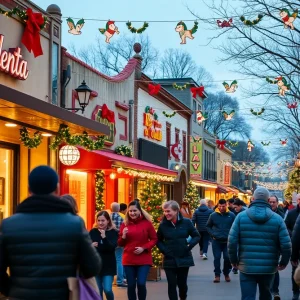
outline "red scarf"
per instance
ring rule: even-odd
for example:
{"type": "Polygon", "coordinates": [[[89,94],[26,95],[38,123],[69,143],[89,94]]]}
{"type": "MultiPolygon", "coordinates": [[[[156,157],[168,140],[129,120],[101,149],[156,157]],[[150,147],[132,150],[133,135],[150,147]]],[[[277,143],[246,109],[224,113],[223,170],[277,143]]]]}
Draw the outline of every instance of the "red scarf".
{"type": "Polygon", "coordinates": [[[288,21],[290,17],[287,15],[286,17],[282,18],[283,23],[284,22],[287,22],[288,21]]]}
{"type": "Polygon", "coordinates": [[[116,31],[114,30],[112,30],[108,28],[106,31],[111,34],[114,35],[116,31]]]}

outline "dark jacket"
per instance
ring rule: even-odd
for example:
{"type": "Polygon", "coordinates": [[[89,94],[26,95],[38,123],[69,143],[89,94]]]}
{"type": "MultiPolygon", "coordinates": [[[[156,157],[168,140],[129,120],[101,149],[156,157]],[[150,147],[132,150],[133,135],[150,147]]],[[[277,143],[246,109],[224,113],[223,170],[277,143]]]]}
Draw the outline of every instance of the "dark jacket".
{"type": "Polygon", "coordinates": [[[56,300],[67,300],[69,296],[67,277],[75,277],[78,266],[84,277],[88,278],[99,274],[101,267],[101,259],[91,243],[92,243],[83,221],[79,216],[74,215],[73,210],[67,202],[55,196],[46,195],[44,196],[32,196],[28,198],[17,207],[16,214],[2,221],[0,232],[0,291],[12,299],[33,300],[47,299],[56,300]],[[8,266],[10,270],[10,277],[6,274],[8,266]]]}
{"type": "Polygon", "coordinates": [[[272,210],[269,204],[263,200],[255,200],[246,211],[239,214],[234,222],[229,234],[228,247],[228,252],[229,258],[232,264],[237,264],[240,271],[247,274],[273,274],[277,271],[278,261],[281,254],[280,265],[286,266],[289,261],[291,253],[291,242],[286,227],[282,218],[272,210]]]}
{"type": "Polygon", "coordinates": [[[300,212],[300,208],[298,204],[297,207],[290,210],[289,210],[287,215],[285,221],[286,226],[291,237],[297,219],[300,212]]]}
{"type": "Polygon", "coordinates": [[[233,213],[228,210],[225,213],[221,214],[218,208],[216,208],[215,212],[211,214],[207,222],[206,227],[208,232],[212,238],[220,242],[227,242],[230,229],[234,221],[235,217],[233,213]]]}
{"type": "Polygon", "coordinates": [[[209,216],[214,212],[205,205],[200,205],[196,211],[195,209],[195,211],[192,218],[192,222],[194,226],[196,225],[197,230],[200,231],[207,231],[206,226],[209,216]]]}
{"type": "Polygon", "coordinates": [[[284,218],[285,214],[284,214],[283,210],[282,210],[278,208],[274,211],[274,212],[280,216],[280,217],[284,218]]]}
{"type": "Polygon", "coordinates": [[[292,232],[292,252],[291,261],[298,262],[300,258],[300,221],[299,215],[296,221],[294,228],[292,232]]]}
{"type": "Polygon", "coordinates": [[[244,207],[243,206],[239,212],[234,211],[235,216],[236,216],[242,212],[248,209],[244,207]]]}
{"type": "Polygon", "coordinates": [[[191,249],[200,241],[200,237],[198,232],[189,219],[185,218],[179,213],[177,222],[174,224],[170,221],[169,221],[164,217],[158,228],[157,234],[158,240],[157,246],[164,256],[163,265],[164,268],[168,268],[187,267],[194,266],[193,255],[192,257],[191,249]],[[192,238],[191,240],[188,245],[187,239],[190,235],[192,238]]]}
{"type": "Polygon", "coordinates": [[[103,265],[100,273],[98,274],[101,276],[109,275],[113,276],[116,275],[116,265],[115,250],[117,246],[118,235],[118,231],[114,229],[108,230],[105,233],[106,237],[103,239],[101,236],[101,234],[97,228],[93,228],[90,232],[90,236],[93,242],[97,242],[98,243],[98,247],[96,247],[96,249],[100,255],[102,259],[103,265]]]}

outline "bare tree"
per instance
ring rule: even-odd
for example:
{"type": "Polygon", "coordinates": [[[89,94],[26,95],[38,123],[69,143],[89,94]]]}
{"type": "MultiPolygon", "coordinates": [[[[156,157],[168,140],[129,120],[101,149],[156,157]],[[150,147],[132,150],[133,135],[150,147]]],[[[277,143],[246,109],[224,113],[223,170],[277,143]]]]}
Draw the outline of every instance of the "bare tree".
{"type": "Polygon", "coordinates": [[[233,154],[232,159],[233,161],[246,162],[265,162],[265,163],[269,162],[269,156],[268,154],[262,146],[258,143],[254,143],[255,145],[251,152],[247,150],[247,142],[243,141],[238,141],[238,145],[233,149],[235,150],[233,154]]]}

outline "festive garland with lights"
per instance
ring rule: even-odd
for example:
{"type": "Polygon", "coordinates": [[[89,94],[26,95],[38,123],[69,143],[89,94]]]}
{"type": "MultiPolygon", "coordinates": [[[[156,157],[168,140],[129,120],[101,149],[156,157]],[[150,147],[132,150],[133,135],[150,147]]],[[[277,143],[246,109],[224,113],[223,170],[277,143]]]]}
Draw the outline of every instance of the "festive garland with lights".
{"type": "MultiPolygon", "coordinates": [[[[27,23],[26,22],[28,18],[28,16],[26,12],[27,11],[22,10],[17,7],[14,8],[9,11],[6,11],[0,8],[0,14],[4,15],[8,17],[12,17],[14,15],[18,16],[22,21],[23,23],[27,23]]],[[[45,26],[47,21],[47,17],[45,16],[43,16],[44,20],[44,22],[40,27],[40,29],[43,29],[45,26]]]]}
{"type": "Polygon", "coordinates": [[[95,206],[96,212],[98,212],[104,209],[105,209],[104,196],[103,198],[104,194],[105,176],[104,172],[102,170],[98,170],[95,174],[95,206]]]}
{"type": "Polygon", "coordinates": [[[188,84],[185,84],[181,86],[176,84],[177,83],[173,83],[173,88],[176,88],[174,89],[182,91],[185,90],[187,88],[188,84]]]}
{"type": "Polygon", "coordinates": [[[270,141],[268,142],[263,142],[262,140],[261,144],[264,146],[268,146],[272,143],[270,141]]]}
{"type": "Polygon", "coordinates": [[[238,145],[238,141],[232,142],[234,141],[228,141],[228,144],[232,147],[237,147],[238,145]]]}
{"type": "Polygon", "coordinates": [[[166,111],[163,111],[163,115],[168,118],[171,118],[175,116],[176,114],[175,110],[174,112],[170,114],[166,113],[166,111]]]}
{"type": "Polygon", "coordinates": [[[23,144],[26,147],[30,149],[37,148],[41,143],[43,138],[40,132],[38,131],[37,131],[34,133],[32,138],[30,138],[28,131],[26,127],[24,127],[20,129],[20,140],[23,144]]]}
{"type": "Polygon", "coordinates": [[[54,138],[50,145],[51,150],[56,150],[62,142],[66,142],[67,144],[75,146],[78,145],[84,147],[85,149],[90,151],[95,150],[99,150],[103,148],[105,140],[105,136],[98,136],[96,140],[90,138],[87,132],[84,131],[82,135],[71,135],[70,130],[70,129],[67,125],[61,124],[59,130],[57,134],[54,138]]]}
{"type": "Polygon", "coordinates": [[[250,20],[246,20],[244,16],[241,16],[240,19],[244,24],[248,26],[252,26],[258,24],[261,20],[263,17],[262,13],[261,15],[260,13],[256,19],[252,21],[250,20]]]}
{"type": "Polygon", "coordinates": [[[265,109],[266,108],[262,108],[260,111],[256,112],[252,109],[250,109],[250,111],[253,115],[258,116],[262,115],[264,113],[265,109]]]}
{"type": "Polygon", "coordinates": [[[129,157],[133,157],[133,155],[132,148],[128,146],[125,145],[121,145],[115,148],[115,153],[121,155],[129,157]]]}
{"type": "Polygon", "coordinates": [[[128,28],[132,33],[136,33],[140,34],[144,32],[149,26],[149,23],[145,22],[144,22],[143,26],[137,29],[134,27],[133,27],[131,22],[129,20],[126,24],[128,28]]]}

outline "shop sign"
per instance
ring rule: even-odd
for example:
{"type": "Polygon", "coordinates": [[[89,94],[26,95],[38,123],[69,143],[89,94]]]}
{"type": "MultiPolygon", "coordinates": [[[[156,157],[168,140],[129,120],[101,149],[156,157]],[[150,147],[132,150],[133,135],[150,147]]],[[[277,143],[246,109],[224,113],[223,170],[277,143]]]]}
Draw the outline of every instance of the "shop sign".
{"type": "Polygon", "coordinates": [[[226,165],[224,167],[224,184],[229,185],[230,185],[230,179],[231,175],[230,177],[231,173],[231,167],[226,165]]]}
{"type": "Polygon", "coordinates": [[[198,139],[198,140],[191,137],[190,140],[190,175],[191,179],[201,179],[202,175],[202,139],[198,139]]]}
{"type": "Polygon", "coordinates": [[[9,51],[3,50],[2,51],[4,40],[4,35],[0,34],[0,71],[7,73],[7,74],[20,80],[25,80],[28,78],[29,72],[27,68],[28,63],[27,61],[22,59],[21,50],[22,49],[18,47],[14,48],[10,48],[9,51]]]}
{"type": "Polygon", "coordinates": [[[143,118],[143,125],[145,126],[144,131],[144,136],[154,140],[161,141],[162,141],[162,124],[158,121],[158,117],[154,109],[149,106],[147,106],[144,113],[143,118]]]}
{"type": "Polygon", "coordinates": [[[92,119],[96,121],[109,127],[110,129],[110,134],[106,136],[105,143],[105,145],[110,146],[114,144],[116,131],[115,124],[115,116],[114,111],[109,110],[106,104],[104,104],[101,106],[97,105],[94,110],[92,114],[92,119]]]}

